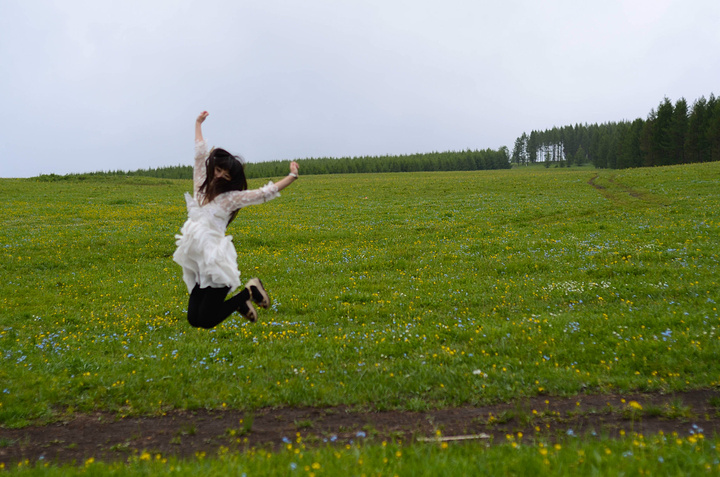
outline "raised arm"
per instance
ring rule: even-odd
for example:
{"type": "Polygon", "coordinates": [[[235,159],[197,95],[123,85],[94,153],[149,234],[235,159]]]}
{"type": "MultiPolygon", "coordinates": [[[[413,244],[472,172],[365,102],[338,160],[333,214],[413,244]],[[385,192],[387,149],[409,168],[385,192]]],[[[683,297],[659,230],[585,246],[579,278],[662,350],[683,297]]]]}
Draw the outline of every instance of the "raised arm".
{"type": "Polygon", "coordinates": [[[202,128],[202,124],[207,117],[209,113],[207,111],[203,111],[196,119],[195,128],[195,142],[203,142],[202,128]]]}
{"type": "Polygon", "coordinates": [[[205,182],[206,176],[206,170],[205,161],[208,156],[208,151],[202,133],[202,124],[208,115],[208,111],[204,111],[196,118],[195,129],[195,155],[193,169],[193,184],[194,182],[193,195],[198,202],[202,202],[202,198],[198,194],[200,186],[205,182]]]}

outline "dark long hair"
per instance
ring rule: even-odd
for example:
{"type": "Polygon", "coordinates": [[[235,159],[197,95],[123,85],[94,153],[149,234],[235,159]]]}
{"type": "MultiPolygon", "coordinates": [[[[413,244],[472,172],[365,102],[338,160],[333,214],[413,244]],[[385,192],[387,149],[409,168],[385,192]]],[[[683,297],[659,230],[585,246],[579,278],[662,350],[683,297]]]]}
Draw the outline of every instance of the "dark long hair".
{"type": "MultiPolygon", "coordinates": [[[[204,204],[209,203],[222,193],[236,190],[240,191],[247,190],[247,182],[241,157],[233,155],[224,149],[218,148],[214,148],[210,153],[206,161],[206,178],[203,184],[199,187],[199,192],[205,196],[204,204]],[[216,166],[228,172],[231,178],[230,182],[223,178],[215,178],[215,170],[216,166]]],[[[236,217],[237,210],[231,214],[228,224],[236,217]]]]}

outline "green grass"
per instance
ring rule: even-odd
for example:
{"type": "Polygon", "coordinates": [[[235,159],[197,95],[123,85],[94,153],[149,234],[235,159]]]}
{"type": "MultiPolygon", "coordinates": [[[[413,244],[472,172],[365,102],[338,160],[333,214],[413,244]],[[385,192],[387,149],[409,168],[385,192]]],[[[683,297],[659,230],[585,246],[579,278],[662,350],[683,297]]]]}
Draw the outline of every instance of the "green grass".
{"type": "Polygon", "coordinates": [[[263,449],[252,449],[243,453],[235,453],[222,449],[214,456],[198,454],[195,459],[179,460],[145,452],[128,457],[127,462],[103,463],[92,459],[72,465],[62,465],[22,462],[8,469],[15,475],[71,476],[76,475],[171,475],[175,476],[216,475],[312,475],[372,475],[454,476],[459,475],[615,475],[622,469],[623,475],[680,475],[717,474],[720,470],[719,456],[720,440],[707,440],[700,434],[684,438],[661,434],[649,437],[635,434],[618,440],[594,440],[588,442],[572,438],[556,443],[527,441],[523,436],[508,435],[506,443],[488,447],[483,443],[404,444],[397,442],[385,442],[369,445],[349,444],[343,447],[308,447],[302,442],[289,443],[279,452],[269,452],[263,449]]]}
{"type": "Polygon", "coordinates": [[[191,328],[184,319],[187,296],[179,268],[172,260],[174,237],[186,218],[182,192],[192,189],[189,181],[138,178],[48,182],[0,179],[0,365],[0,421],[6,426],[20,426],[98,409],[125,415],[155,414],[174,409],[317,405],[343,404],[417,410],[435,407],[507,401],[522,396],[657,390],[667,391],[714,386],[720,383],[718,248],[720,241],[720,163],[620,171],[522,168],[502,171],[326,176],[305,176],[275,201],[243,210],[231,226],[244,279],[259,275],[275,301],[254,326],[235,316],[210,332],[191,328]]]}

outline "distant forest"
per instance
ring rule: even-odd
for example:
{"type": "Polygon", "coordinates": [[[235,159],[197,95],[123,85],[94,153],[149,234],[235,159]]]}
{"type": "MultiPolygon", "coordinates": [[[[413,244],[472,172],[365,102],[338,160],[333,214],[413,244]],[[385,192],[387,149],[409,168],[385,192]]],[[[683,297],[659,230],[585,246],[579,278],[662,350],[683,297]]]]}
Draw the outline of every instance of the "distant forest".
{"type": "MultiPolygon", "coordinates": [[[[395,156],[372,156],[334,159],[330,158],[313,158],[297,160],[301,173],[305,175],[359,173],[405,172],[424,171],[461,171],[503,169],[511,168],[509,152],[505,146],[497,150],[473,150],[423,153],[395,156]]],[[[248,163],[246,169],[248,178],[281,176],[287,174],[290,160],[253,163],[248,163]]]]}
{"type": "MultiPolygon", "coordinates": [[[[441,171],[509,169],[511,165],[508,147],[502,147],[498,150],[475,150],[423,153],[395,156],[376,156],[333,158],[317,158],[299,159],[300,170],[303,175],[394,172],[429,171],[441,171]]],[[[80,174],[84,176],[141,176],[176,179],[192,179],[192,165],[179,165],[175,166],[144,169],[127,172],[121,170],[80,174]]],[[[262,178],[284,176],[289,172],[289,160],[246,163],[246,177],[251,178],[262,178]]]]}
{"type": "Polygon", "coordinates": [[[653,109],[645,120],[639,118],[631,122],[626,121],[600,124],[567,126],[543,131],[532,131],[529,135],[525,132],[515,141],[511,162],[519,165],[542,162],[548,167],[579,165],[589,163],[598,168],[612,168],[616,169],[716,161],[720,160],[720,102],[712,93],[707,101],[703,96],[690,107],[685,99],[680,99],[673,105],[667,97],[659,104],[657,110],[653,109]]]}
{"type": "MultiPolygon", "coordinates": [[[[508,148],[423,153],[404,155],[297,159],[302,175],[428,171],[449,171],[507,169],[513,164],[524,165],[535,163],[559,167],[590,164],[598,168],[611,168],[616,169],[716,161],[720,161],[720,102],[712,93],[708,99],[702,97],[689,106],[683,97],[673,104],[667,97],[643,119],[599,124],[579,124],[522,134],[516,141],[511,156],[508,148]]],[[[58,176],[54,174],[39,177],[46,180],[55,180],[83,176],[143,176],[174,179],[192,179],[192,165],[179,165],[130,171],[122,170],[58,176]]],[[[289,168],[289,159],[246,164],[247,178],[265,178],[285,175],[289,168]]]]}

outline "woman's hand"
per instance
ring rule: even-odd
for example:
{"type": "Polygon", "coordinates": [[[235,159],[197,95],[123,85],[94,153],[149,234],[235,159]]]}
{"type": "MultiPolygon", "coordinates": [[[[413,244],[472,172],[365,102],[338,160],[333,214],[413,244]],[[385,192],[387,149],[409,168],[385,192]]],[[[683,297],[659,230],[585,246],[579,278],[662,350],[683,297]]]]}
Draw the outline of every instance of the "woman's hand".
{"type": "Polygon", "coordinates": [[[203,111],[196,119],[195,130],[195,141],[200,142],[204,141],[202,133],[202,124],[207,117],[209,113],[207,111],[203,111]]]}
{"type": "Polygon", "coordinates": [[[279,192],[285,188],[296,180],[299,168],[297,162],[293,161],[290,164],[290,174],[282,179],[275,183],[279,192]]]}

